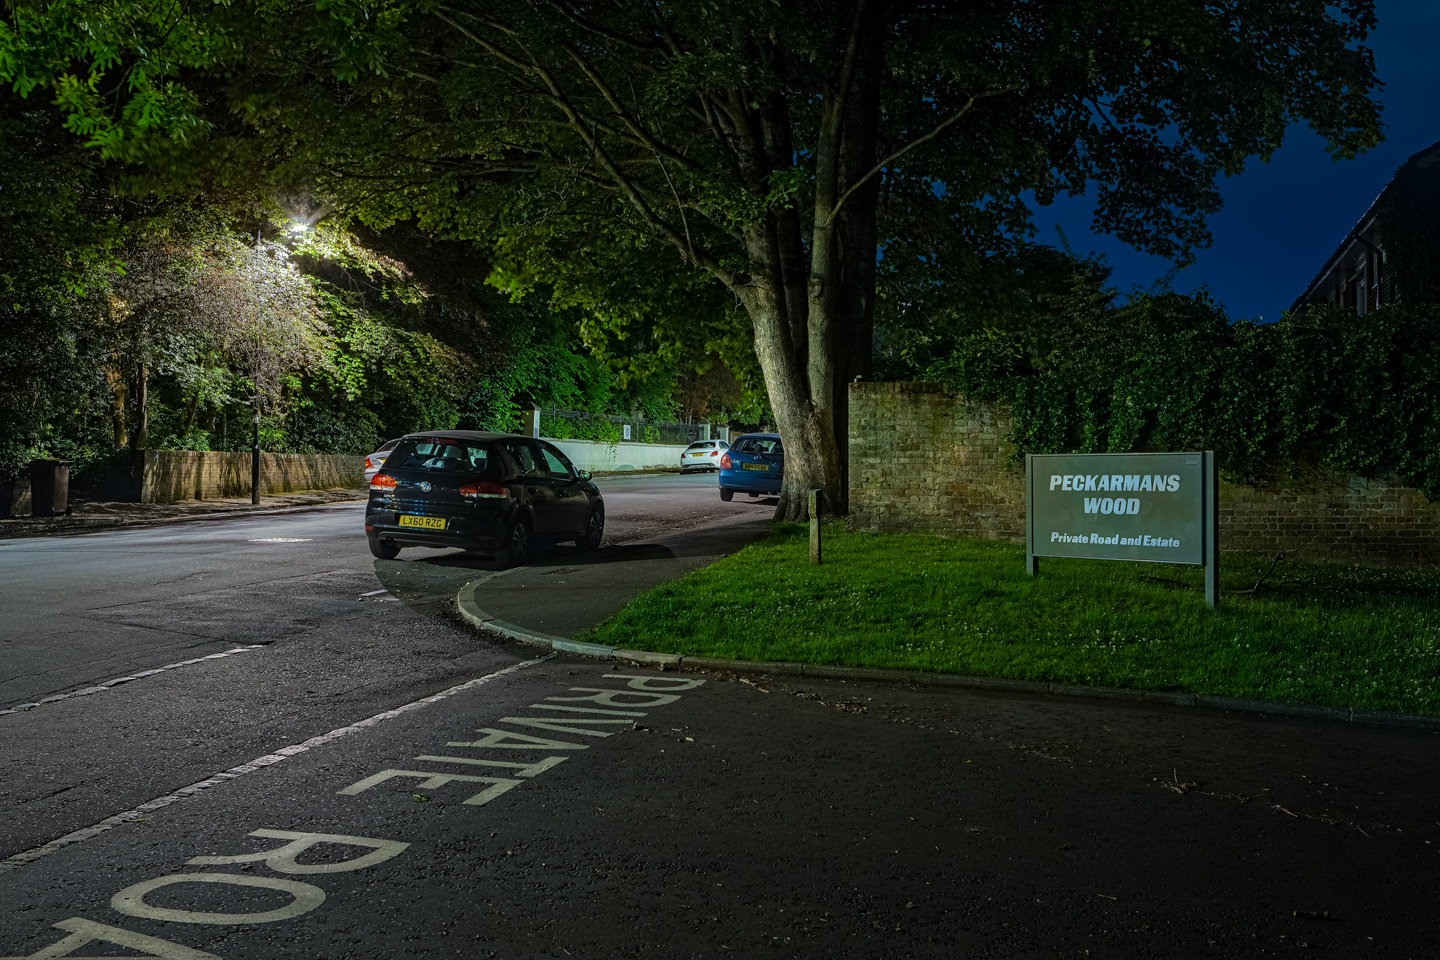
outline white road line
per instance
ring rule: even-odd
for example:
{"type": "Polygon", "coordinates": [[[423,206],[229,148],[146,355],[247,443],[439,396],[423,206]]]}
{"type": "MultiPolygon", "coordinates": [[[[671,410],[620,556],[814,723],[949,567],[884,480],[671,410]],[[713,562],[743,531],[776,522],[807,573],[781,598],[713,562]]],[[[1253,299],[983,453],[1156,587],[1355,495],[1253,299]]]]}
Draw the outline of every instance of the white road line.
{"type": "Polygon", "coordinates": [[[182,667],[218,659],[261,648],[266,644],[254,644],[167,665],[147,670],[131,675],[112,679],[103,683],[68,693],[48,697],[36,702],[20,704],[11,709],[0,710],[0,716],[25,712],[41,705],[94,694],[128,682],[182,667]]]}
{"type": "Polygon", "coordinates": [[[157,798],[34,848],[14,855],[0,862],[0,874],[17,869],[45,856],[129,822],[202,791],[264,768],[342,737],[362,731],[381,722],[424,707],[475,687],[552,658],[555,654],[525,661],[484,676],[470,680],[435,694],[284,748],[157,798]]]}

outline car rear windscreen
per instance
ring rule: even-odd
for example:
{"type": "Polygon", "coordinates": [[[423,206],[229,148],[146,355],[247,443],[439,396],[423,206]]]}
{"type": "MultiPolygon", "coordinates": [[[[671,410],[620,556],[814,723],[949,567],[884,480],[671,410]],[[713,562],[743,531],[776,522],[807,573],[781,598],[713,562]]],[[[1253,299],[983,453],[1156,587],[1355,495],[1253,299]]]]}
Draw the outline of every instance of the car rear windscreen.
{"type": "Polygon", "coordinates": [[[772,454],[783,455],[783,447],[781,441],[775,438],[752,437],[745,440],[735,448],[739,452],[762,454],[772,454]]]}
{"type": "Polygon", "coordinates": [[[402,439],[385,463],[388,470],[417,470],[440,473],[457,473],[472,476],[499,476],[500,463],[494,451],[488,444],[441,438],[402,439]]]}

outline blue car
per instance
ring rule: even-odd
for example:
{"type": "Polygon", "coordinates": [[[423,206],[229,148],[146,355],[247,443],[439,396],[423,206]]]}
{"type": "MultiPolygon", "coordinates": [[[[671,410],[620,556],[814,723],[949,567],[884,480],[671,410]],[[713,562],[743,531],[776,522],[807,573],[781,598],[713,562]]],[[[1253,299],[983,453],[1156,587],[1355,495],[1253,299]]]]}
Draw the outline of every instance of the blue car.
{"type": "Polygon", "coordinates": [[[745,434],[734,440],[730,448],[720,459],[719,488],[721,500],[730,501],[736,492],[745,492],[752,496],[777,495],[781,492],[784,466],[784,452],[780,436],[772,433],[745,434]]]}

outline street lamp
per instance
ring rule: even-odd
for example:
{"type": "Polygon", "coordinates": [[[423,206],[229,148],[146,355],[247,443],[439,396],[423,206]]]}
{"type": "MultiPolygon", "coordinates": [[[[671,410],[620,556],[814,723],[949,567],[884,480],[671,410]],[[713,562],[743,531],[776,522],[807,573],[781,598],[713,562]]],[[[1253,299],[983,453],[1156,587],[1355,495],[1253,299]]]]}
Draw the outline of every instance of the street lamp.
{"type": "Polygon", "coordinates": [[[261,501],[260,484],[260,401],[258,390],[255,397],[255,404],[251,470],[252,488],[251,505],[259,505],[261,501]]]}

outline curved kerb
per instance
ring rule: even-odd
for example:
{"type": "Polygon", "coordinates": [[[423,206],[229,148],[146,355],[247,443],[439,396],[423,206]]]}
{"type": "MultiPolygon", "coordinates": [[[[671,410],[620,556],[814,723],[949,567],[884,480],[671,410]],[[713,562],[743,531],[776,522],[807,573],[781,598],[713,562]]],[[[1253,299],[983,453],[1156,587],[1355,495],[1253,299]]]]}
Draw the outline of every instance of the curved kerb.
{"type": "Polygon", "coordinates": [[[632,650],[570,640],[533,631],[494,617],[478,606],[475,590],[492,577],[466,583],[455,597],[460,615],[474,626],[525,643],[564,652],[617,660],[664,669],[712,671],[910,684],[918,686],[952,688],[1117,701],[1242,712],[1279,717],[1346,722],[1354,724],[1440,733],[1440,717],[1435,717],[1165,691],[1152,691],[988,677],[828,665],[726,659],[632,650]]]}

